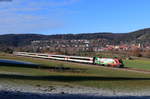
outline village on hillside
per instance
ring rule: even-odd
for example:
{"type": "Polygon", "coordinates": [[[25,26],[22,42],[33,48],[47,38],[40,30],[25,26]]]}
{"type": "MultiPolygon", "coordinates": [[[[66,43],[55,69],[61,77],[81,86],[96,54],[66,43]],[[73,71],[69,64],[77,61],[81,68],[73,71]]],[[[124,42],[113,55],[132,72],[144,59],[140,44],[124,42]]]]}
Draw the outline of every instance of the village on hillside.
{"type": "Polygon", "coordinates": [[[31,45],[35,50],[39,48],[39,49],[43,50],[41,49],[48,49],[49,51],[64,50],[66,49],[74,51],[92,51],[96,52],[103,51],[110,51],[114,50],[119,51],[125,51],[137,49],[144,50],[149,50],[150,48],[150,44],[139,44],[141,43],[133,44],[122,44],[116,45],[110,44],[104,39],[92,40],[88,40],[82,39],[84,40],[80,39],[82,40],[43,40],[39,41],[41,40],[32,41],[31,44],[31,45]]]}

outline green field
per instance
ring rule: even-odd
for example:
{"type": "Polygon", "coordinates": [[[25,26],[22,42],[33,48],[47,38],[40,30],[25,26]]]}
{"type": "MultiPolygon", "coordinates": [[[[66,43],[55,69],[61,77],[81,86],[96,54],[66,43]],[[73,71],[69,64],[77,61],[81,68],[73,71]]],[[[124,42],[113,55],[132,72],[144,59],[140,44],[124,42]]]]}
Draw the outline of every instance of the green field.
{"type": "Polygon", "coordinates": [[[134,68],[138,68],[146,70],[150,70],[150,59],[136,59],[134,60],[124,60],[125,66],[128,67],[134,68]]]}
{"type": "MultiPolygon", "coordinates": [[[[38,64],[38,66],[25,65],[11,64],[13,63],[7,64],[0,64],[0,81],[3,82],[11,82],[21,84],[27,84],[35,86],[47,86],[56,85],[71,86],[78,85],[94,87],[98,88],[111,89],[116,90],[114,89],[121,90],[144,90],[150,87],[150,74],[138,73],[136,72],[126,71],[118,69],[106,68],[94,65],[84,64],[75,63],[60,61],[44,59],[26,57],[16,56],[4,54],[0,54],[0,59],[9,59],[23,61],[30,62],[38,64]]],[[[146,60],[131,60],[125,61],[125,65],[129,66],[130,67],[135,67],[139,68],[150,69],[148,59],[146,60]]]]}

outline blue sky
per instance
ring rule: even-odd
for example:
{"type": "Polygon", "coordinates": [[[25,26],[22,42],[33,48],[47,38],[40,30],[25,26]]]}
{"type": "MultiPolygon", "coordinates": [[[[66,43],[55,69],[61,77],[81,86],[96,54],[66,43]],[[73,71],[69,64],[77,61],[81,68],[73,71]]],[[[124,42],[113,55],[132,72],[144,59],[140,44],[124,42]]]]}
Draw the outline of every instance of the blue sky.
{"type": "Polygon", "coordinates": [[[103,32],[107,32],[122,33],[129,32],[144,28],[149,28],[150,26],[150,21],[149,23],[150,17],[150,0],[12,0],[12,2],[0,2],[0,34],[17,33],[32,33],[51,34],[55,34],[78,33],[84,33],[103,32]]]}

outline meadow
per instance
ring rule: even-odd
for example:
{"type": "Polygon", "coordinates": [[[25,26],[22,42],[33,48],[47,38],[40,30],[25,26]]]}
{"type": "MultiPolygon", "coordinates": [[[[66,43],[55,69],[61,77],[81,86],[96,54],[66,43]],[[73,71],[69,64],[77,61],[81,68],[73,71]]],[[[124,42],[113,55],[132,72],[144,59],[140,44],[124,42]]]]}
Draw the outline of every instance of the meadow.
{"type": "Polygon", "coordinates": [[[126,67],[137,68],[145,70],[150,70],[150,59],[142,58],[137,58],[139,59],[129,60],[124,60],[124,63],[126,67]]]}
{"type": "MultiPolygon", "coordinates": [[[[84,64],[76,63],[61,61],[44,59],[27,57],[17,56],[2,53],[1,55],[0,53],[0,59],[7,59],[20,61],[29,62],[35,63],[36,65],[23,64],[7,63],[0,63],[0,81],[3,82],[9,82],[21,84],[26,84],[36,86],[49,86],[53,85],[72,86],[76,86],[74,85],[92,87],[105,89],[120,90],[127,90],[131,91],[136,90],[145,90],[149,88],[150,84],[150,74],[141,73],[137,72],[127,71],[119,69],[106,68],[101,66],[88,64],[84,64]]],[[[137,68],[150,69],[149,65],[150,65],[149,59],[143,59],[145,60],[140,59],[142,60],[125,60],[124,62],[126,66],[131,67],[137,68]]]]}

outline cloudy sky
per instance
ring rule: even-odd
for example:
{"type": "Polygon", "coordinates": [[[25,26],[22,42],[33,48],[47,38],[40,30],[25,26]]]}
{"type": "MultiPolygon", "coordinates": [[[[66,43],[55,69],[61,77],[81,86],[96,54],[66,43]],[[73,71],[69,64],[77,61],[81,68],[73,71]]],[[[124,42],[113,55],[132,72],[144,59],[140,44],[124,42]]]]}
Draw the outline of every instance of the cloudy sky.
{"type": "Polygon", "coordinates": [[[73,33],[106,32],[121,32],[121,33],[133,31],[139,29],[146,28],[150,27],[150,21],[149,23],[150,15],[150,0],[9,0],[0,0],[0,34],[17,33],[31,33],[52,34],[73,33]]]}

